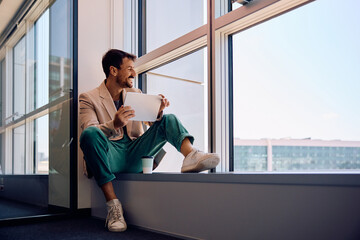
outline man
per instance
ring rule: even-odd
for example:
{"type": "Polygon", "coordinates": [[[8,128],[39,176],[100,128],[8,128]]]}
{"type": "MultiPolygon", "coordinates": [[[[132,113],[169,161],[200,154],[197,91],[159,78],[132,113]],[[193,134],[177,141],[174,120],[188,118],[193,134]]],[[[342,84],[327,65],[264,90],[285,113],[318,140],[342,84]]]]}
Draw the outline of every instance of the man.
{"type": "Polygon", "coordinates": [[[140,89],[133,88],[133,82],[136,75],[134,68],[134,62],[137,56],[115,49],[111,49],[102,57],[102,65],[106,78],[99,87],[86,93],[81,94],[79,98],[80,106],[80,117],[81,127],[83,131],[80,137],[80,146],[83,152],[86,163],[87,172],[93,174],[97,183],[102,190],[107,202],[108,215],[106,221],[107,226],[110,231],[125,231],[127,226],[123,216],[122,205],[115,194],[111,180],[115,179],[114,173],[138,173],[142,171],[141,157],[146,155],[155,156],[167,142],[171,143],[184,157],[181,172],[199,172],[216,167],[219,162],[218,154],[200,152],[192,147],[194,139],[175,116],[171,114],[164,115],[163,110],[171,104],[163,95],[161,104],[156,121],[149,124],[150,128],[144,133],[142,122],[130,120],[136,114],[130,106],[123,107],[123,102],[127,92],[136,92],[141,93],[140,89]]]}

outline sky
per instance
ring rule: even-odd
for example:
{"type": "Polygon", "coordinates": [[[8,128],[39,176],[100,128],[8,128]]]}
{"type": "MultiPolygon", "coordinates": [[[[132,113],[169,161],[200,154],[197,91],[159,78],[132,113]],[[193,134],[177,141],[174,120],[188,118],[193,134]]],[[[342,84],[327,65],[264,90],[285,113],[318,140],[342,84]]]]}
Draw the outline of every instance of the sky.
{"type": "Polygon", "coordinates": [[[329,140],[337,139],[344,140],[360,140],[360,130],[358,126],[360,122],[360,49],[359,45],[360,39],[359,17],[360,1],[345,0],[340,3],[334,0],[318,0],[309,4],[240,33],[233,36],[234,62],[233,68],[234,74],[234,137],[244,139],[279,138],[289,137],[294,138],[307,138],[329,140]]]}

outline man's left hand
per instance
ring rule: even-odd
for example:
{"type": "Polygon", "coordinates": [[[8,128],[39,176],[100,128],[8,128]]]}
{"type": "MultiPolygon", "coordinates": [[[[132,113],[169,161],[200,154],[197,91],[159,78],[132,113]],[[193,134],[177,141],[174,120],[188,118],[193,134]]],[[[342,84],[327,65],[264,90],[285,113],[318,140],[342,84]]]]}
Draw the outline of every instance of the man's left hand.
{"type": "Polygon", "coordinates": [[[161,105],[159,110],[159,114],[166,108],[164,107],[168,107],[170,104],[170,103],[166,97],[165,99],[165,96],[161,94],[158,95],[162,97],[161,101],[161,105]]]}

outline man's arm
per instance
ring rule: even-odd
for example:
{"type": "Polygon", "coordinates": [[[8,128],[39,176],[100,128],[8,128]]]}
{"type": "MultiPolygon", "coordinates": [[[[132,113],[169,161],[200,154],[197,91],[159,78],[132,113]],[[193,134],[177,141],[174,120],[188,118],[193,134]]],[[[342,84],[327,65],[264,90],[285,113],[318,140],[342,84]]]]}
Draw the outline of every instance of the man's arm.
{"type": "Polygon", "coordinates": [[[90,126],[94,126],[99,128],[108,138],[112,136],[116,136],[120,134],[120,130],[116,130],[114,126],[114,122],[115,121],[111,120],[105,123],[100,124],[93,104],[88,94],[84,93],[79,96],[79,105],[80,109],[79,114],[80,124],[82,131],[88,127],[90,126]]]}

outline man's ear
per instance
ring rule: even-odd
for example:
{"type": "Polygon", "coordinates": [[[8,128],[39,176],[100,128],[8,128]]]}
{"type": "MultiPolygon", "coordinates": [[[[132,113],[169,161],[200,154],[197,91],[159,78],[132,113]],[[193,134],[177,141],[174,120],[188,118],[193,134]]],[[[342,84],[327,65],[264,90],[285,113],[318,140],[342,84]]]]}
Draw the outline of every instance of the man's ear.
{"type": "Polygon", "coordinates": [[[110,73],[112,76],[116,76],[117,74],[117,68],[113,67],[115,66],[110,66],[110,73]]]}

